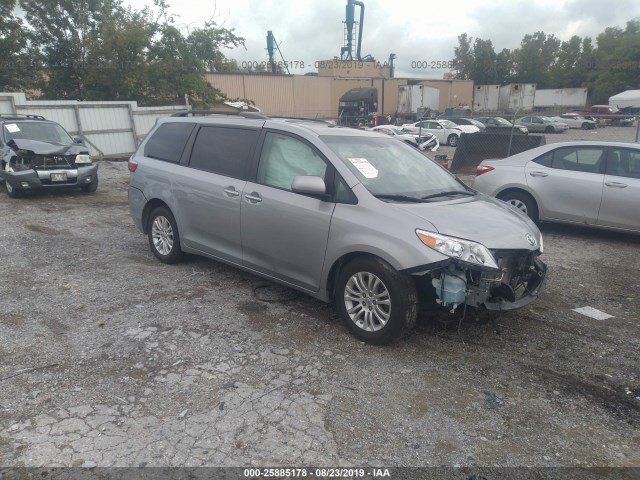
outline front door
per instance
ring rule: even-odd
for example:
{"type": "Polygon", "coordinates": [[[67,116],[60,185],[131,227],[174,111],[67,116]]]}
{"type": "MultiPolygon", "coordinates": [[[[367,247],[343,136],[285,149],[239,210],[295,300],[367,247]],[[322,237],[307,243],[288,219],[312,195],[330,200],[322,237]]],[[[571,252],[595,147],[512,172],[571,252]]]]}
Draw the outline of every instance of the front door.
{"type": "Polygon", "coordinates": [[[329,165],[316,149],[300,138],[279,133],[268,132],[265,137],[255,182],[247,182],[242,196],[241,219],[243,262],[245,266],[283,281],[314,292],[318,291],[323,268],[331,220],[335,205],[332,201],[296,193],[291,190],[293,179],[299,175],[319,176],[328,181],[329,165]]]}

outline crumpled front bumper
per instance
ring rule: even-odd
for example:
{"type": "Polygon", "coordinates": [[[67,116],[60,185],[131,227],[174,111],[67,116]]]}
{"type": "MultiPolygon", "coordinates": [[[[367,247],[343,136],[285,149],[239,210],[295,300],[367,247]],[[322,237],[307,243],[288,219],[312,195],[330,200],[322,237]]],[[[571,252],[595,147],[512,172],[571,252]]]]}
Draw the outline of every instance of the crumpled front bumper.
{"type": "Polygon", "coordinates": [[[485,301],[484,305],[487,310],[500,311],[505,311],[519,309],[531,303],[537,299],[543,287],[546,280],[547,270],[547,265],[538,258],[535,258],[534,262],[536,267],[537,279],[529,281],[528,288],[522,296],[514,301],[508,301],[503,299],[493,302],[489,300],[485,301]]]}
{"type": "Polygon", "coordinates": [[[78,188],[90,184],[97,174],[98,164],[93,164],[71,169],[39,170],[28,169],[9,172],[3,171],[2,176],[14,189],[21,190],[39,190],[61,188],[78,188]],[[67,181],[52,181],[52,174],[59,174],[61,173],[66,174],[67,181]]]}

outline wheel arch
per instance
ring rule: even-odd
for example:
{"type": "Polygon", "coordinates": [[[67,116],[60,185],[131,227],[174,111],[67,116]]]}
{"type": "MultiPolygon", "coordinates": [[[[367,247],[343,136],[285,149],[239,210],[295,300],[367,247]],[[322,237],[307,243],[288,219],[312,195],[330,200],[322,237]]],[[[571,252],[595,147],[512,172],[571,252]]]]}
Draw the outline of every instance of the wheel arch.
{"type": "Polygon", "coordinates": [[[143,233],[146,234],[148,233],[148,225],[149,217],[151,213],[155,208],[160,207],[164,207],[168,209],[172,214],[175,219],[175,215],[171,208],[167,203],[160,199],[155,198],[148,201],[145,205],[143,211],[141,220],[142,222],[143,233]]]}
{"type": "Polygon", "coordinates": [[[495,197],[501,200],[509,193],[516,193],[523,194],[531,198],[535,204],[538,212],[538,219],[541,220],[543,216],[542,204],[536,194],[530,190],[521,186],[508,186],[495,193],[495,197]]]}
{"type": "Polygon", "coordinates": [[[350,262],[356,259],[361,258],[379,259],[386,263],[391,264],[388,260],[378,255],[364,251],[353,251],[355,252],[350,252],[343,255],[334,261],[327,276],[326,283],[326,297],[328,301],[333,301],[335,297],[335,289],[342,268],[350,262]]]}

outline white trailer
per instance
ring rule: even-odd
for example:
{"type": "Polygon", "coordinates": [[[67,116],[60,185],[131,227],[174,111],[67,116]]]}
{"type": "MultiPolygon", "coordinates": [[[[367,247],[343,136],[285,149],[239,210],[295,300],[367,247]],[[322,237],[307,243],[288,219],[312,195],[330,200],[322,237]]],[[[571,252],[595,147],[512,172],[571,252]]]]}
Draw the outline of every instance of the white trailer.
{"type": "Polygon", "coordinates": [[[587,88],[564,88],[562,89],[539,89],[535,90],[534,107],[538,109],[554,107],[569,109],[574,108],[584,109],[586,107],[587,99],[587,88]]]}
{"type": "Polygon", "coordinates": [[[398,107],[397,116],[405,118],[416,118],[419,112],[422,112],[428,109],[433,110],[438,110],[440,99],[440,90],[436,88],[420,85],[408,85],[404,86],[399,86],[398,95],[398,107]]]}
{"type": "Polygon", "coordinates": [[[477,85],[474,87],[473,104],[473,110],[476,112],[497,112],[500,93],[500,85],[477,85]]]}
{"type": "Polygon", "coordinates": [[[536,84],[530,84],[520,83],[518,84],[511,84],[500,87],[500,91],[498,105],[498,109],[503,112],[517,112],[533,111],[534,101],[536,89],[536,84]]]}

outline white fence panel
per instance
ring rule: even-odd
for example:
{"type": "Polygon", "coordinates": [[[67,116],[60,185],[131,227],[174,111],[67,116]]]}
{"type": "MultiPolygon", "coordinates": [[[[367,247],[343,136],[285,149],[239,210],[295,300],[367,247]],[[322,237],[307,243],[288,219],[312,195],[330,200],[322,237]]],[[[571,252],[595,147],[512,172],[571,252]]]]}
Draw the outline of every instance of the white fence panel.
{"type": "Polygon", "coordinates": [[[136,102],[81,102],[72,100],[64,101],[52,101],[46,100],[28,101],[23,93],[0,93],[0,114],[39,115],[59,123],[73,136],[82,137],[92,156],[103,157],[126,157],[133,153],[142,139],[155,124],[158,118],[168,116],[177,111],[184,110],[188,107],[181,106],[138,107],[136,102]]]}

